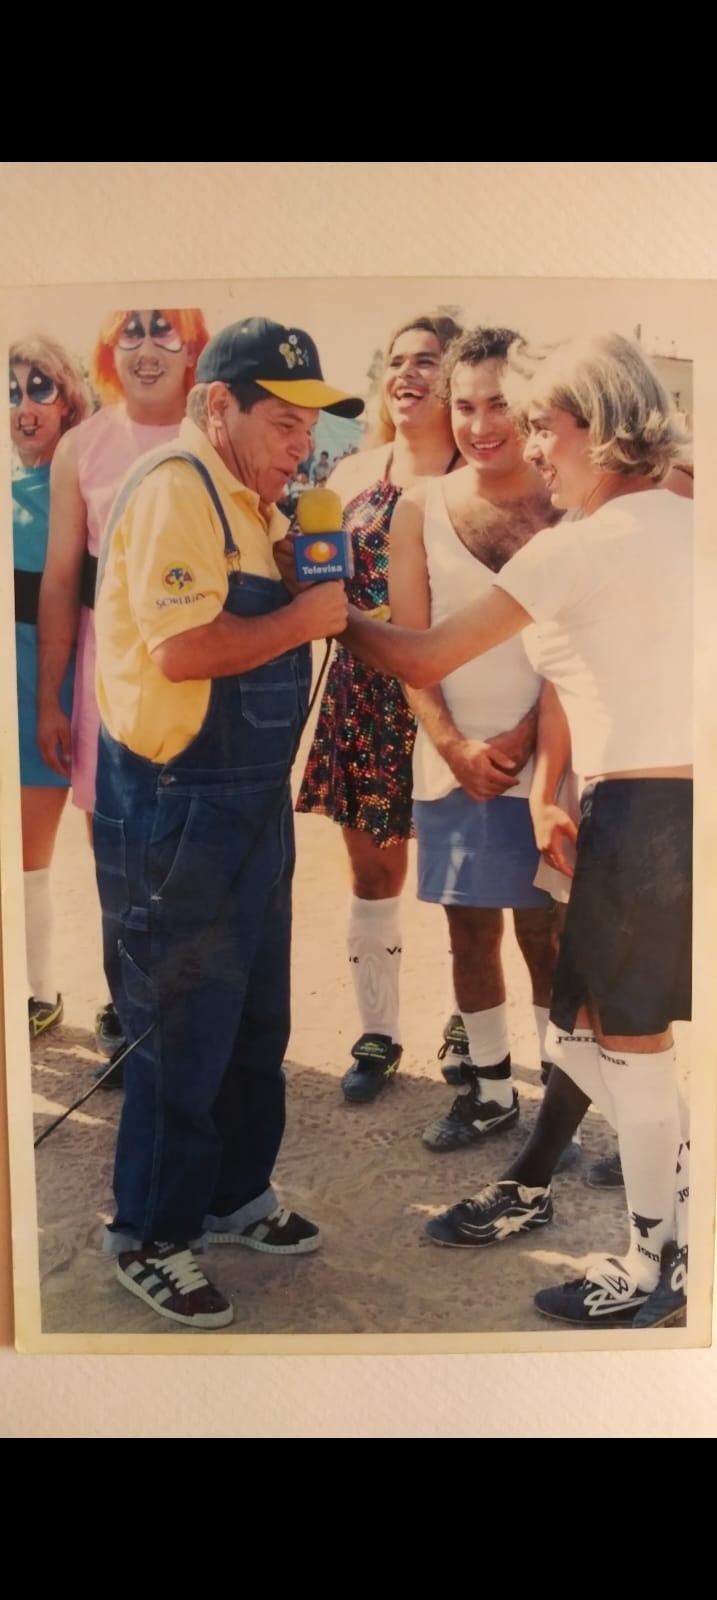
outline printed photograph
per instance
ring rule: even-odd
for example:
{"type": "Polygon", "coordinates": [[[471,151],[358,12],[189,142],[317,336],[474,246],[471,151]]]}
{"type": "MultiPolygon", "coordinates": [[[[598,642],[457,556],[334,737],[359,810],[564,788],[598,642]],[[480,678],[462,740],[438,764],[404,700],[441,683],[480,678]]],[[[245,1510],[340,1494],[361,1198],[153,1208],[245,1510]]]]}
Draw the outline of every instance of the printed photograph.
{"type": "Polygon", "coordinates": [[[17,1348],[30,1351],[485,1350],[691,1347],[709,1344],[715,1175],[715,1096],[709,1040],[705,884],[692,859],[704,835],[704,701],[700,435],[706,284],[483,278],[122,283],[6,292],[9,397],[3,542],[2,929],[17,1348]]]}

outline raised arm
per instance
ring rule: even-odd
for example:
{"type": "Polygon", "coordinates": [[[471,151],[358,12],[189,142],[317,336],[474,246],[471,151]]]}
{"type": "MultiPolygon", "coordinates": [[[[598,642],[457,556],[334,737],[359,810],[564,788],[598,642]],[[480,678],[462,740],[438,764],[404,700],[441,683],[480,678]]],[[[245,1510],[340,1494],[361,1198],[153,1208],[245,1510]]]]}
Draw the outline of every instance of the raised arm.
{"type": "Polygon", "coordinates": [[[80,491],[74,430],[60,440],[53,458],[50,476],[50,516],[47,558],[41,582],[38,612],[38,744],[44,760],[53,770],[66,776],[71,766],[70,722],[60,707],[59,693],[76,640],[80,607],[81,572],[87,542],[86,509],[80,491]]]}
{"type": "Polygon", "coordinates": [[[348,609],[348,625],[340,641],[367,664],[386,674],[398,677],[413,687],[420,688],[436,683],[470,659],[487,651],[519,632],[533,620],[528,612],[503,590],[494,585],[488,594],[471,603],[453,616],[425,631],[421,631],[373,621],[350,605],[348,609]]]}

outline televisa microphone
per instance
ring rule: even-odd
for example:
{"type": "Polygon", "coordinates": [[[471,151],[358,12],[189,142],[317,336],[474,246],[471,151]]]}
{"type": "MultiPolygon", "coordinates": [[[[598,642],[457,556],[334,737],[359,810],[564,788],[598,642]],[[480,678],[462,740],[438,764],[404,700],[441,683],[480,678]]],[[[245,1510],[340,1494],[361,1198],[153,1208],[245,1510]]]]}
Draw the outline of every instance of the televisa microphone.
{"type": "Polygon", "coordinates": [[[296,516],[301,532],[293,537],[297,580],[301,582],[311,582],[349,578],[353,576],[354,568],[351,535],[343,529],[343,516],[340,498],[335,492],[324,488],[303,491],[298,500],[296,516]]]}

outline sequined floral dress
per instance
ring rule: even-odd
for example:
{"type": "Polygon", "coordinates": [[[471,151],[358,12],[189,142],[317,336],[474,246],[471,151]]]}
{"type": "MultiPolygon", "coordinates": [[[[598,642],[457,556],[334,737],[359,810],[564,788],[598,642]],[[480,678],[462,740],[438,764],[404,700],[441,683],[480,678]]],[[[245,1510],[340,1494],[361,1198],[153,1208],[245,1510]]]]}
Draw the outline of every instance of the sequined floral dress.
{"type": "MultiPolygon", "coordinates": [[[[416,726],[397,681],[364,665],[341,646],[337,645],[319,712],[316,728],[297,802],[297,812],[314,812],[329,816],[340,825],[371,834],[376,846],[395,844],[411,836],[411,765],[416,726]]],[[[345,507],[344,527],[352,533],[355,573],[347,588],[351,603],[368,612],[388,604],[388,529],[401,490],[382,478],[353,498],[345,507]]]]}

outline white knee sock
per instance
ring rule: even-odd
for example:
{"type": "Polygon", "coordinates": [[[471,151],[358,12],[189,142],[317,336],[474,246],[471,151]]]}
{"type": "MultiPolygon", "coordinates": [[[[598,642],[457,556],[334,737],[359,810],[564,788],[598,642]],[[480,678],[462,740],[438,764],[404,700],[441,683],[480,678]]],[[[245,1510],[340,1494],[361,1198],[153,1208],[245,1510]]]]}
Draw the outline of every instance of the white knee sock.
{"type": "MultiPolygon", "coordinates": [[[[546,1063],[558,1065],[558,1063],[553,1063],[547,1039],[549,1025],[549,1008],[533,1004],[533,1007],[541,1067],[546,1063]]],[[[582,1146],[581,1124],[579,1124],[572,1135],[571,1142],[576,1145],[582,1146]]]]}
{"type": "Polygon", "coordinates": [[[680,1130],[681,1140],[678,1153],[676,1179],[675,1198],[676,1228],[676,1243],[681,1248],[688,1244],[690,1141],[689,1140],[689,1106],[682,1091],[678,1088],[680,1114],[680,1130]]]}
{"type": "Polygon", "coordinates": [[[50,873],[49,868],[24,872],[24,901],[25,907],[27,976],[31,994],[35,999],[48,1003],[55,1003],[58,991],[52,968],[52,908],[49,885],[50,873]]]}
{"type": "Polygon", "coordinates": [[[601,1069],[616,1109],[619,1150],[625,1185],[630,1226],[630,1246],[624,1262],[642,1289],[651,1290],[658,1281],[662,1246],[675,1237],[675,1190],[677,1155],[680,1142],[680,1125],[675,1052],[673,1047],[666,1051],[646,1054],[600,1049],[601,1069]]]}
{"type": "Polygon", "coordinates": [[[599,1048],[591,1029],[575,1029],[572,1034],[567,1034],[551,1022],[548,1027],[546,1038],[547,1059],[554,1063],[569,1076],[573,1081],[590,1099],[595,1108],[599,1110],[613,1128],[617,1129],[617,1116],[613,1100],[602,1074],[599,1048]]]}
{"type": "Polygon", "coordinates": [[[349,904],[349,916],[347,932],[347,946],[361,1023],[362,1032],[375,1032],[387,1035],[396,1043],[401,1043],[399,1016],[399,982],[401,957],[400,896],[372,901],[351,896],[349,904]]]}
{"type": "MultiPolygon", "coordinates": [[[[470,1060],[478,1069],[498,1066],[509,1053],[510,1046],[507,1017],[507,1006],[505,1002],[499,1006],[473,1013],[462,1011],[462,1015],[469,1043],[470,1060]]],[[[480,1085],[480,1098],[485,1101],[494,1100],[502,1107],[509,1108],[513,1105],[513,1087],[509,1071],[504,1078],[484,1079],[480,1085]]]]}
{"type": "Polygon", "coordinates": [[[446,999],[447,1007],[447,1018],[456,1015],[462,1015],[458,1001],[455,992],[455,987],[453,979],[453,950],[449,948],[448,990],[446,999]]]}
{"type": "Polygon", "coordinates": [[[549,1023],[549,1007],[533,1005],[533,1009],[541,1064],[551,1059],[546,1047],[546,1036],[549,1023]]]}

